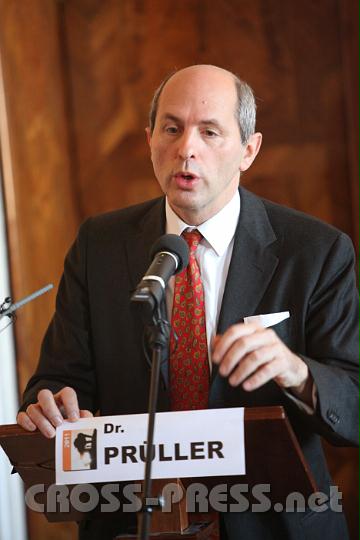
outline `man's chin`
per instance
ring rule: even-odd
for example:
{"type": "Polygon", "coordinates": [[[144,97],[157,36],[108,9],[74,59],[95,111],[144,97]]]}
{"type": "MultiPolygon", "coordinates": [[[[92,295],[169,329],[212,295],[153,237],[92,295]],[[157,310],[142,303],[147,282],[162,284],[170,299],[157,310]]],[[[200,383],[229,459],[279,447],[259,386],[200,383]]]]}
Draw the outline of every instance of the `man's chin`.
{"type": "Polygon", "coordinates": [[[183,192],[180,194],[177,193],[176,195],[171,194],[167,194],[168,199],[169,203],[174,209],[178,209],[184,211],[188,211],[195,212],[203,207],[202,206],[201,201],[197,195],[191,192],[183,192]]]}
{"type": "Polygon", "coordinates": [[[178,216],[182,220],[189,225],[194,226],[200,225],[204,221],[206,220],[207,213],[205,204],[201,204],[201,202],[198,197],[191,196],[185,197],[183,195],[180,197],[168,197],[168,201],[170,205],[173,210],[178,216]]]}

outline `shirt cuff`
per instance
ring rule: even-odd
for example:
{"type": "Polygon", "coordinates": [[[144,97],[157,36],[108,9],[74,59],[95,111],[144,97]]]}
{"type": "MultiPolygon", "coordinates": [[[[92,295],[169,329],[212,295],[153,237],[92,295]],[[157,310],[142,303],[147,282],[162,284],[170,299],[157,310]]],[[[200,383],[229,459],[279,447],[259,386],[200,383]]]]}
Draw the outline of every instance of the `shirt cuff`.
{"type": "Polygon", "coordinates": [[[309,415],[314,415],[316,410],[318,397],[315,383],[313,380],[311,394],[312,403],[310,406],[309,404],[302,401],[302,400],[297,397],[295,397],[292,393],[285,389],[283,389],[283,391],[287,397],[297,405],[299,409],[309,415]]]}

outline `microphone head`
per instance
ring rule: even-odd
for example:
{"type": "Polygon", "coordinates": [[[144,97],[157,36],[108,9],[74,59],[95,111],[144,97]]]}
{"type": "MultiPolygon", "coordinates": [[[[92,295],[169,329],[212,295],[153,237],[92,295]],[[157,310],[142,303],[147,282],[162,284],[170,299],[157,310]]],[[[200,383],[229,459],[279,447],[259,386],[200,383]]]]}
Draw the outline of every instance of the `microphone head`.
{"type": "Polygon", "coordinates": [[[176,256],[178,260],[178,266],[176,270],[176,274],[180,272],[188,265],[189,259],[189,248],[187,242],[180,236],[173,234],[166,234],[157,239],[157,240],[153,245],[150,252],[151,259],[153,259],[157,253],[164,251],[168,251],[176,256]]]}

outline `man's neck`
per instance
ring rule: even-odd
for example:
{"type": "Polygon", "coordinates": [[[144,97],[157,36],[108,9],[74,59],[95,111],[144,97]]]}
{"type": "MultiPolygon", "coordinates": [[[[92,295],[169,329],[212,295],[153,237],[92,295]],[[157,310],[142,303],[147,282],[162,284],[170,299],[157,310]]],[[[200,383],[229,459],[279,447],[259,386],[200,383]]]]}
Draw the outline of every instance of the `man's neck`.
{"type": "Polygon", "coordinates": [[[216,206],[208,208],[192,210],[185,209],[179,208],[171,204],[168,198],[167,200],[169,205],[175,214],[184,222],[191,227],[196,227],[201,225],[213,217],[221,211],[233,198],[238,190],[238,189],[228,197],[220,207],[216,206]]]}

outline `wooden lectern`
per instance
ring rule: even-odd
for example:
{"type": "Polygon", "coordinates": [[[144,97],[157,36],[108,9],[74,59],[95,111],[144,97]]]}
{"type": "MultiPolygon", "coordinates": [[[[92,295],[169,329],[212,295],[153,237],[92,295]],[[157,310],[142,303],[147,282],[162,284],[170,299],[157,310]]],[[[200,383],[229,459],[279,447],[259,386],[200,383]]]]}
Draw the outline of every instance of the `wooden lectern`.
{"type": "MultiPolygon", "coordinates": [[[[245,441],[246,475],[242,476],[182,479],[182,485],[179,480],[171,480],[186,488],[192,483],[197,482],[204,484],[210,489],[217,485],[248,484],[249,494],[254,486],[260,484],[270,484],[271,492],[266,494],[273,504],[279,503],[284,504],[288,495],[295,491],[301,493],[306,499],[317,490],[315,483],[283,408],[279,406],[270,407],[246,408],[244,417],[245,425],[245,441]]],[[[25,483],[25,489],[38,484],[45,484],[45,491],[35,499],[40,503],[46,503],[46,491],[55,481],[55,439],[45,439],[39,432],[27,432],[17,425],[0,425],[0,442],[10,461],[25,483]]],[[[199,516],[195,514],[188,516],[184,500],[174,506],[173,513],[164,513],[159,510],[153,512],[151,531],[156,534],[157,540],[183,538],[188,540],[209,538],[213,529],[212,515],[205,525],[197,527],[193,523],[199,520],[199,516]]],[[[49,521],[79,521],[84,518],[100,518],[100,507],[87,514],[83,514],[71,507],[69,512],[51,511],[45,506],[45,515],[49,521]]],[[[169,480],[153,480],[154,496],[158,495],[169,480]]],[[[101,517],[114,517],[114,513],[102,513],[101,517]]],[[[69,486],[70,490],[75,486],[69,486]]]]}

